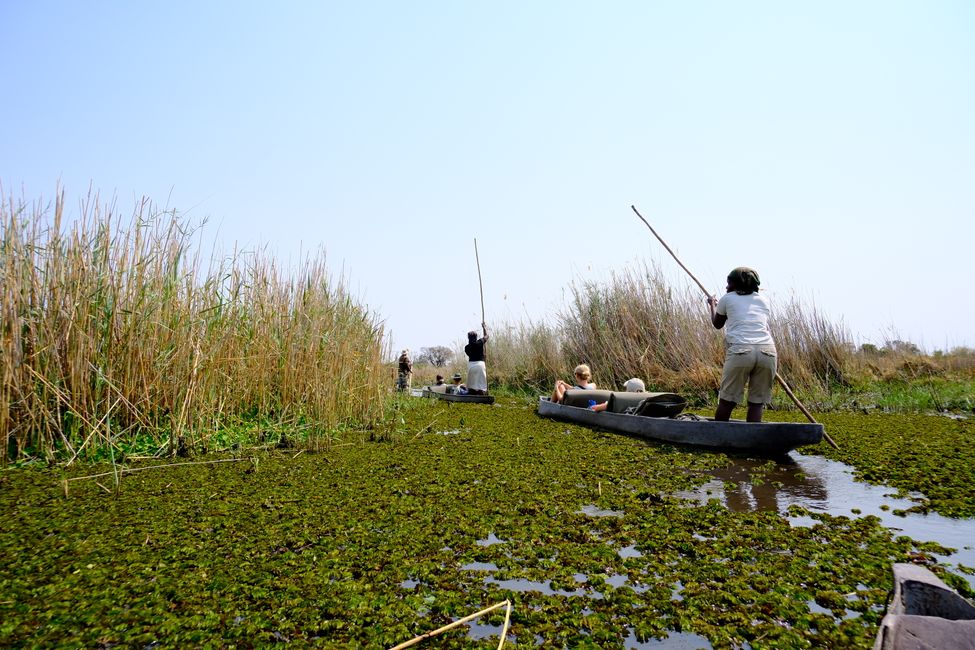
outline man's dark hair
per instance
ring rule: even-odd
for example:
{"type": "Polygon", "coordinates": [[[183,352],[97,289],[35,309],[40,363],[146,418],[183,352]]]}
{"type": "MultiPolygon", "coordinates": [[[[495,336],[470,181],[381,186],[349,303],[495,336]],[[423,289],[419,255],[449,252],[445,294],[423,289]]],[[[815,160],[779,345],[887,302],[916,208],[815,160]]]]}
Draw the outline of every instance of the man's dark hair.
{"type": "Polygon", "coordinates": [[[760,280],[756,271],[747,267],[737,267],[729,273],[727,280],[735,292],[741,295],[747,295],[759,291],[760,280]]]}

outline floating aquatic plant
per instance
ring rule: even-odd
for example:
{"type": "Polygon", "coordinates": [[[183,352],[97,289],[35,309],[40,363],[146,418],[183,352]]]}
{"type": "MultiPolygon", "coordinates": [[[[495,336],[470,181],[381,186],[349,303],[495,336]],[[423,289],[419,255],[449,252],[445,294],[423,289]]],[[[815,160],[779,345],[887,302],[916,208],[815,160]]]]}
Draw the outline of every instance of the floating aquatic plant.
{"type": "MultiPolygon", "coordinates": [[[[8,560],[0,568],[0,646],[134,646],[160,648],[215,645],[249,647],[288,642],[321,647],[391,647],[502,601],[512,602],[507,647],[622,647],[652,639],[706,639],[714,648],[870,647],[891,585],[890,564],[896,561],[924,561],[955,587],[965,581],[937,564],[933,554],[949,551],[892,535],[876,517],[838,517],[796,508],[791,513],[731,511],[715,499],[701,505],[672,495],[702,485],[730,461],[726,455],[653,444],[539,418],[523,401],[501,399],[497,407],[416,400],[376,442],[336,445],[322,451],[264,450],[257,463],[195,464],[119,474],[119,491],[109,495],[91,481],[73,481],[67,498],[60,482],[111,468],[26,469],[0,473],[0,543],[8,560]],[[808,526],[790,526],[788,514],[812,521],[808,526]]],[[[894,475],[906,491],[921,490],[931,508],[948,500],[928,493],[923,475],[900,468],[882,468],[875,450],[905,444],[898,418],[824,419],[842,448],[839,454],[865,472],[894,475]],[[882,423],[882,431],[868,433],[870,423],[882,423]]],[[[912,458],[937,476],[956,467],[937,458],[967,426],[919,419],[914,424],[928,427],[923,452],[912,458]]],[[[496,645],[505,616],[498,611],[437,636],[436,647],[483,647],[487,638],[496,645]]],[[[961,512],[975,508],[975,498],[966,487],[953,494],[961,512]]],[[[775,464],[757,463],[750,479],[762,481],[775,464]]]]}

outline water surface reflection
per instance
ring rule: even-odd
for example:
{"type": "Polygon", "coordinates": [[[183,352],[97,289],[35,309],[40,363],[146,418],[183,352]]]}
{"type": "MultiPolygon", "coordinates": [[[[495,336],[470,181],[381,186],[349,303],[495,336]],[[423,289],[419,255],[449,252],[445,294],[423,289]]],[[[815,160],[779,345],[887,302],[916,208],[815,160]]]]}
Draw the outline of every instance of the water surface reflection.
{"type": "MultiPolygon", "coordinates": [[[[837,516],[860,517],[870,515],[878,517],[887,528],[921,542],[933,542],[958,550],[949,556],[935,555],[941,563],[956,569],[958,564],[975,568],[975,519],[954,519],[935,514],[917,514],[895,515],[894,511],[907,509],[916,504],[909,499],[893,496],[896,490],[890,487],[872,485],[853,480],[852,469],[845,464],[822,457],[792,452],[791,456],[774,463],[764,460],[734,458],[728,467],[710,472],[714,478],[696,489],[675,493],[680,497],[704,503],[711,499],[719,499],[730,509],[737,511],[774,510],[784,513],[792,505],[799,505],[811,511],[837,516]],[[753,483],[753,475],[761,479],[753,483]]],[[[812,525],[815,521],[805,517],[789,518],[793,525],[812,525]]],[[[975,588],[975,577],[955,570],[975,588]]]]}

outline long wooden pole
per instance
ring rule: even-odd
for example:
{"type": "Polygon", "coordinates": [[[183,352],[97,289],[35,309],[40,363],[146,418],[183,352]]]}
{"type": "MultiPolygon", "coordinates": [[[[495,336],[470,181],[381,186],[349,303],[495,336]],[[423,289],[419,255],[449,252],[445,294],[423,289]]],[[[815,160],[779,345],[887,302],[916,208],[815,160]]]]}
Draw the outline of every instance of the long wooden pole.
{"type": "MultiPolygon", "coordinates": [[[[671,255],[682,269],[692,278],[709,299],[712,296],[703,285],[687,268],[677,257],[671,249],[633,205],[630,206],[634,212],[649,229],[671,255]]],[[[819,424],[806,408],[794,394],[779,373],[776,372],[775,377],[786,393],[811,423],[819,424]]],[[[837,443],[824,431],[824,437],[829,444],[839,450],[837,443]]]]}
{"type": "Polygon", "coordinates": [[[407,641],[394,646],[389,650],[402,650],[441,633],[459,626],[502,607],[506,607],[506,615],[505,624],[500,638],[499,649],[503,646],[507,633],[512,606],[510,600],[506,600],[481,610],[430,632],[425,633],[407,641]]]}
{"type": "Polygon", "coordinates": [[[482,311],[482,330],[486,322],[484,306],[483,289],[480,266],[476,238],[474,240],[475,254],[478,273],[479,286],[480,292],[480,296],[482,311]]]}

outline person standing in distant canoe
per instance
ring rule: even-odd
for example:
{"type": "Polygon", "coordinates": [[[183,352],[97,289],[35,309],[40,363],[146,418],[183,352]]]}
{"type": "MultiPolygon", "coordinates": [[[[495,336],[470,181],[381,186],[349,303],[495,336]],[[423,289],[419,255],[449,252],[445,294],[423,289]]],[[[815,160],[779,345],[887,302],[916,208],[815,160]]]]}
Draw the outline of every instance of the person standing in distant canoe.
{"type": "Polygon", "coordinates": [[[478,338],[476,331],[468,331],[468,342],[464,349],[469,361],[468,365],[467,386],[470,395],[486,395],[488,391],[485,357],[485,344],[489,337],[486,328],[486,324],[482,322],[483,337],[478,338]]]}
{"type": "Polygon", "coordinates": [[[405,391],[410,388],[412,371],[412,361],[409,355],[409,351],[404,348],[398,360],[398,367],[397,390],[401,391],[405,391]]]}
{"type": "Polygon", "coordinates": [[[714,420],[727,421],[736,405],[742,401],[746,382],[748,386],[747,422],[761,422],[764,405],[770,401],[777,368],[777,354],[770,327],[770,304],[767,298],[759,293],[760,280],[756,271],[746,267],[738,267],[731,271],[727,279],[726,293],[719,299],[713,296],[708,296],[712,325],[718,329],[725,327],[726,354],[714,420]]]}

